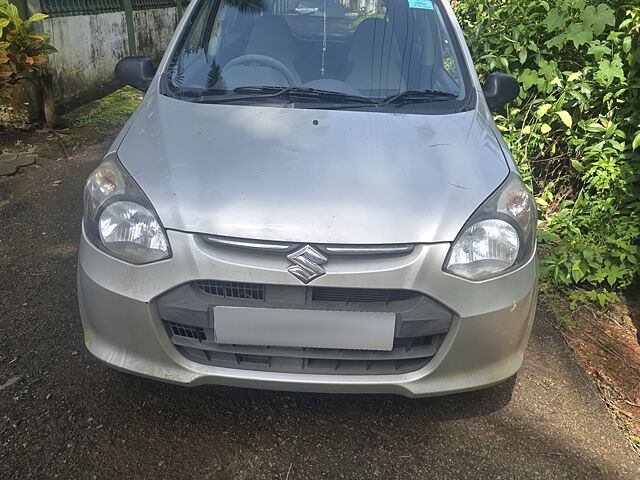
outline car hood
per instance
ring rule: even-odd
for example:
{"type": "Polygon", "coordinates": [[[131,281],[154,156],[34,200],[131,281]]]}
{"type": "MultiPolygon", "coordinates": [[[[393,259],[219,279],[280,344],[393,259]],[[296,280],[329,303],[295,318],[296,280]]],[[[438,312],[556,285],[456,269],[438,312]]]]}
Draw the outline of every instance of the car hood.
{"type": "Polygon", "coordinates": [[[475,111],[446,115],[400,114],[234,105],[196,104],[152,94],[146,97],[117,151],[120,160],[149,198],[166,228],[248,239],[331,244],[377,244],[446,242],[454,240],[467,219],[510,173],[505,157],[491,128],[475,111]]]}

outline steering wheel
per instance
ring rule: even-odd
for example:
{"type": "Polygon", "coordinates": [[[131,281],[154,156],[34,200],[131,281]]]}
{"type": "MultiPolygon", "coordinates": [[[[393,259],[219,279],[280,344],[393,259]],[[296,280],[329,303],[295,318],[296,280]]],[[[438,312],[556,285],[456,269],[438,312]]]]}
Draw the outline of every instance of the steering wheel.
{"type": "Polygon", "coordinates": [[[224,71],[236,66],[245,66],[255,64],[268,67],[276,70],[284,76],[290,86],[295,86],[297,82],[294,76],[289,69],[281,62],[269,56],[257,54],[247,54],[236,58],[227,63],[223,69],[224,71]]]}

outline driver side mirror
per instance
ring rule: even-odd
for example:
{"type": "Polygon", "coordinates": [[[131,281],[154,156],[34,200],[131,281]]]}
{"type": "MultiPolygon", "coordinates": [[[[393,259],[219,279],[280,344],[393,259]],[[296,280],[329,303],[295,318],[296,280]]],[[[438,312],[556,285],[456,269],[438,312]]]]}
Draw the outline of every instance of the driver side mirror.
{"type": "Polygon", "coordinates": [[[149,58],[141,56],[130,56],[124,58],[118,62],[115,68],[115,74],[118,79],[125,84],[144,92],[147,91],[155,75],[156,70],[152,62],[149,58]]]}
{"type": "Polygon", "coordinates": [[[502,107],[518,97],[520,91],[520,87],[517,81],[513,76],[503,73],[492,73],[487,77],[483,86],[483,89],[486,101],[490,109],[493,110],[502,107]]]}

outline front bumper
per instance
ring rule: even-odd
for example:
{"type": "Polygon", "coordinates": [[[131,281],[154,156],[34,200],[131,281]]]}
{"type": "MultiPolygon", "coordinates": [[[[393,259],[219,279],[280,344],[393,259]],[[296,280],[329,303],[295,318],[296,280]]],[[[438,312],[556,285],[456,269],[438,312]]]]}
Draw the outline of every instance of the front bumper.
{"type": "Polygon", "coordinates": [[[158,312],[158,297],[178,286],[203,279],[299,286],[299,281],[288,273],[286,257],[213,247],[202,242],[198,236],[169,230],[168,234],[174,255],[172,259],[144,266],[133,266],[110,257],[97,249],[82,235],[78,268],[78,289],[80,309],[86,344],[91,353],[114,368],[155,379],[188,386],[210,384],[282,390],[346,393],[390,393],[413,397],[441,395],[483,388],[502,382],[515,374],[521,365],[535,315],[537,272],[535,256],[521,268],[497,279],[481,282],[470,282],[443,272],[442,266],[450,244],[418,245],[410,255],[387,258],[333,258],[326,266],[327,274],[313,282],[313,286],[330,287],[415,290],[433,298],[454,312],[452,325],[437,353],[425,367],[408,373],[379,375],[346,375],[283,373],[211,366],[189,360],[178,351],[171,341],[158,312]]]}

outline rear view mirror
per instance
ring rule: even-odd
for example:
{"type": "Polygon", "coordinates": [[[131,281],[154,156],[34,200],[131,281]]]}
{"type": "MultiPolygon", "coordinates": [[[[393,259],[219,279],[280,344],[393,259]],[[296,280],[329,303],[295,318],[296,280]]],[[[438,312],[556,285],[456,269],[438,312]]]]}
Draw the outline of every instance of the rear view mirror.
{"type": "Polygon", "coordinates": [[[513,76],[502,73],[492,73],[487,77],[483,87],[483,89],[486,101],[491,110],[502,107],[518,97],[520,90],[519,84],[513,76]]]}
{"type": "Polygon", "coordinates": [[[122,82],[144,92],[147,91],[155,75],[155,68],[152,62],[149,58],[141,56],[126,57],[119,61],[115,68],[116,77],[122,82]]]}

